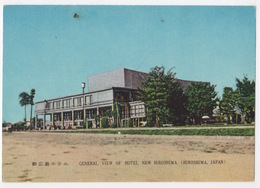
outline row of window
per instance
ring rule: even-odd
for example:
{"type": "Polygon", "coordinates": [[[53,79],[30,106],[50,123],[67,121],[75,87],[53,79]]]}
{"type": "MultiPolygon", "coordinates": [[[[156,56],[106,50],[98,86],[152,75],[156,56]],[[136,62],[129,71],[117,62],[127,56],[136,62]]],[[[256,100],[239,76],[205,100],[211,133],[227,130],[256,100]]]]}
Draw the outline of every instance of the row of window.
{"type": "MultiPolygon", "coordinates": [[[[78,98],[68,99],[60,100],[47,103],[46,106],[46,108],[50,109],[51,108],[55,109],[64,108],[70,108],[71,106],[75,107],[78,106],[82,106],[83,104],[83,97],[76,97],[78,98]]],[[[92,97],[90,94],[89,96],[85,96],[85,100],[84,101],[86,105],[87,103],[87,105],[92,103],[92,97]]]]}
{"type": "MultiPolygon", "coordinates": [[[[145,117],[145,107],[142,103],[141,105],[135,105],[130,107],[130,117],[145,117]]],[[[95,115],[96,113],[97,115],[97,109],[89,109],[91,110],[86,110],[86,118],[89,119],[93,119],[95,115]]],[[[79,110],[81,111],[74,111],[74,120],[82,120],[83,118],[83,110],[79,110]]],[[[68,121],[72,120],[72,112],[64,112],[63,115],[64,121],[68,121]]],[[[129,113],[128,108],[122,107],[121,117],[124,118],[129,117],[129,113]]],[[[99,115],[104,116],[106,115],[106,112],[107,110],[111,110],[111,107],[105,107],[107,108],[103,108],[99,111],[99,115]]],[[[61,121],[61,113],[55,113],[53,119],[54,117],[54,121],[61,121]]]]}
{"type": "MultiPolygon", "coordinates": [[[[75,111],[74,114],[74,120],[82,120],[83,118],[83,110],[79,111],[75,111]]],[[[72,112],[64,112],[63,115],[64,121],[68,121],[72,120],[72,112]]],[[[94,113],[95,115],[96,111],[95,109],[91,110],[87,110],[86,113],[86,118],[94,118],[94,113]]],[[[53,119],[54,117],[54,121],[61,121],[62,117],[61,119],[61,113],[56,113],[52,116],[54,116],[53,119]]]]}

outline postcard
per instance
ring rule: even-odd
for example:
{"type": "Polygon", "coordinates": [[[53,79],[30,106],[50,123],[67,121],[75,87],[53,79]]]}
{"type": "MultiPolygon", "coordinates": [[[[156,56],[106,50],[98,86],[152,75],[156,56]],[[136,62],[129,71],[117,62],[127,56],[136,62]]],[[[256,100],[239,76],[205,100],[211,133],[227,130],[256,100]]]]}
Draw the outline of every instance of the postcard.
{"type": "Polygon", "coordinates": [[[110,5],[4,5],[3,10],[3,54],[2,177],[2,182],[255,182],[255,98],[256,32],[256,6],[210,6],[110,5]]]}

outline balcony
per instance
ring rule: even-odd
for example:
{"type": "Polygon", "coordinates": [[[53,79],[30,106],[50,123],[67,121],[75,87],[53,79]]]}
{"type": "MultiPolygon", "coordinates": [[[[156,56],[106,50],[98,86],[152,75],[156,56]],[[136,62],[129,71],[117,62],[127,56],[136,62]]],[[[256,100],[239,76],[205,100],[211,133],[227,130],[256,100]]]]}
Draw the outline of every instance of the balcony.
{"type": "MultiPolygon", "coordinates": [[[[54,107],[51,105],[46,105],[46,102],[42,102],[40,103],[36,103],[36,105],[35,112],[39,114],[44,114],[52,113],[56,111],[72,110],[82,109],[83,107],[83,105],[81,104],[76,105],[62,106],[54,107]]],[[[105,105],[112,105],[113,101],[114,100],[104,100],[106,101],[101,101],[93,102],[85,104],[84,103],[84,108],[87,109],[89,109],[105,105]]],[[[49,103],[50,104],[52,104],[51,100],[49,103]]]]}

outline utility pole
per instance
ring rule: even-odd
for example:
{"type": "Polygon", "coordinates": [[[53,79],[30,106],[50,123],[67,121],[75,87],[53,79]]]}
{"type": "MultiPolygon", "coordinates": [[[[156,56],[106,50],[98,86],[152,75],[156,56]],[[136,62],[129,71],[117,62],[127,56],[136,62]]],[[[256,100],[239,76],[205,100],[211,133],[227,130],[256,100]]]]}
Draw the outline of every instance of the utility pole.
{"type": "Polygon", "coordinates": [[[82,82],[83,96],[83,115],[82,113],[83,119],[83,126],[85,126],[85,106],[84,108],[85,102],[85,101],[84,97],[85,99],[84,95],[85,83],[85,82],[82,82]]]}

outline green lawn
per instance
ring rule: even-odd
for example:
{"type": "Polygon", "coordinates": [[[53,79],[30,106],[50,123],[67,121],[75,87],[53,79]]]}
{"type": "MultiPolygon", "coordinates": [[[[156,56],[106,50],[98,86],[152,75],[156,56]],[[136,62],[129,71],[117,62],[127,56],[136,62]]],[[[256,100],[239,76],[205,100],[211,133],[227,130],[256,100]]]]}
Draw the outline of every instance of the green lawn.
{"type": "MultiPolygon", "coordinates": [[[[192,125],[176,126],[169,126],[169,127],[167,126],[162,128],[183,128],[181,127],[185,128],[188,127],[195,128],[199,127],[197,128],[204,127],[229,127],[244,126],[255,126],[255,124],[226,124],[221,123],[217,124],[208,124],[196,125],[192,125]]],[[[141,127],[141,126],[138,128],[148,128],[146,125],[146,127],[141,127]]],[[[154,128],[153,127],[149,127],[150,128],[154,128]]],[[[155,126],[154,129],[155,128],[156,128],[155,126]]]]}
{"type": "Polygon", "coordinates": [[[236,126],[255,126],[255,124],[205,124],[201,125],[193,125],[188,127],[228,127],[233,126],[231,127],[236,126]]]}
{"type": "MultiPolygon", "coordinates": [[[[227,128],[223,129],[219,128],[221,129],[176,129],[178,130],[170,129],[161,129],[163,130],[157,129],[143,130],[139,129],[121,130],[112,129],[88,130],[79,130],[67,131],[69,130],[64,131],[60,131],[58,132],[69,133],[78,133],[99,134],[115,134],[144,135],[194,135],[215,136],[217,135],[222,136],[254,136],[255,132],[254,128],[242,128],[244,129],[236,128],[227,128]]],[[[51,132],[55,132],[57,131],[53,131],[51,132]]]]}

